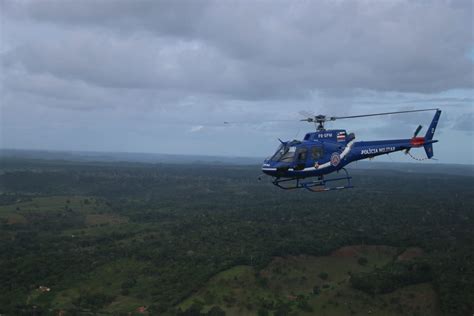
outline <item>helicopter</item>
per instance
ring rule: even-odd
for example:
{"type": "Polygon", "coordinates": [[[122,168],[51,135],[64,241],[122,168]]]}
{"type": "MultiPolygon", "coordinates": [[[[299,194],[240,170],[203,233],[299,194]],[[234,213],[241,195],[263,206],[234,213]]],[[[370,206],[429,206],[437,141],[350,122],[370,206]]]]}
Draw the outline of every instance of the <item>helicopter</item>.
{"type": "Polygon", "coordinates": [[[315,123],[316,132],[307,133],[302,140],[280,141],[280,145],[274,154],[263,162],[261,169],[264,174],[273,177],[272,183],[283,190],[306,189],[313,192],[323,192],[353,188],[350,175],[344,167],[353,162],[399,151],[403,151],[408,155],[412,148],[423,147],[426,153],[427,159],[431,159],[433,155],[433,143],[439,142],[433,138],[441,113],[440,108],[430,109],[411,110],[348,116],[332,116],[318,115],[299,120],[304,122],[315,123]],[[356,141],[354,133],[347,134],[346,130],[342,129],[325,130],[324,123],[337,120],[418,112],[436,111],[429,127],[424,137],[417,136],[423,127],[418,125],[412,138],[387,140],[365,141],[356,141]],[[335,173],[339,174],[342,170],[343,175],[332,178],[325,178],[330,174],[335,173]]]}

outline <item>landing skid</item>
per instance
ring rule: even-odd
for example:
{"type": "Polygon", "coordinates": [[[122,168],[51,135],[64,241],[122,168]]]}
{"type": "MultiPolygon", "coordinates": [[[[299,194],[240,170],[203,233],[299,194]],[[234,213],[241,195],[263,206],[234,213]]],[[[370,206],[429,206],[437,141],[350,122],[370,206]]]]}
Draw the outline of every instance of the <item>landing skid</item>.
{"type": "Polygon", "coordinates": [[[312,180],[308,181],[304,179],[300,178],[290,178],[284,179],[276,178],[272,183],[276,186],[282,189],[287,190],[300,189],[304,188],[312,192],[323,192],[335,190],[341,190],[346,189],[353,188],[351,181],[352,177],[350,176],[345,168],[342,168],[345,174],[345,176],[327,179],[324,179],[324,176],[319,176],[317,180],[312,180]],[[346,184],[341,186],[329,186],[326,184],[339,181],[346,181],[346,184]]]}

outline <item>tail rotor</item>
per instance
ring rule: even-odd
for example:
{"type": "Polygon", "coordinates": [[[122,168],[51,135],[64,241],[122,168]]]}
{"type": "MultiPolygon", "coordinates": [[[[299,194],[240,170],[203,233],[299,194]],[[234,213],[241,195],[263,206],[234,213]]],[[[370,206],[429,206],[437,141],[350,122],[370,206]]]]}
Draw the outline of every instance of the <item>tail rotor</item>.
{"type": "Polygon", "coordinates": [[[439,119],[441,114],[441,110],[437,109],[435,114],[429,127],[424,137],[417,137],[417,136],[421,130],[422,126],[420,124],[416,129],[413,137],[411,140],[411,146],[405,150],[405,154],[409,154],[411,148],[415,147],[419,147],[423,146],[425,150],[426,155],[426,159],[431,159],[433,156],[433,143],[439,142],[433,138],[439,119]]]}
{"type": "MultiPolygon", "coordinates": [[[[419,125],[415,131],[412,139],[415,139],[421,130],[422,129],[422,125],[419,125]]],[[[410,151],[412,147],[405,149],[405,154],[409,154],[410,151]]]]}

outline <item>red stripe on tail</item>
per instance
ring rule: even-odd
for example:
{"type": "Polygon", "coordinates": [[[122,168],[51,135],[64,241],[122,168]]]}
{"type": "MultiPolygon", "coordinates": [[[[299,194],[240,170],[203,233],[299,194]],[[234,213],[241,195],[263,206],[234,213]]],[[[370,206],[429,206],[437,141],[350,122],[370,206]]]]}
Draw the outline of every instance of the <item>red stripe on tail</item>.
{"type": "Polygon", "coordinates": [[[423,146],[425,141],[425,137],[413,137],[410,141],[412,147],[419,147],[423,146]]]}

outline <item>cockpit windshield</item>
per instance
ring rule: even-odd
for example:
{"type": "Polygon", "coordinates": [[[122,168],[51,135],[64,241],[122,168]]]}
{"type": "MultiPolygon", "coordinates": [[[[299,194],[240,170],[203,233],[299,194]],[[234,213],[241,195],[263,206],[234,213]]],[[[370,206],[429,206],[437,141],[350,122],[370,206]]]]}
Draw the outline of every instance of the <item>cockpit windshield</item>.
{"type": "Polygon", "coordinates": [[[296,151],[296,147],[294,146],[289,145],[285,144],[281,144],[271,159],[272,161],[287,162],[292,162],[296,151]]]}

